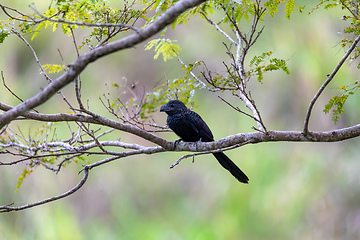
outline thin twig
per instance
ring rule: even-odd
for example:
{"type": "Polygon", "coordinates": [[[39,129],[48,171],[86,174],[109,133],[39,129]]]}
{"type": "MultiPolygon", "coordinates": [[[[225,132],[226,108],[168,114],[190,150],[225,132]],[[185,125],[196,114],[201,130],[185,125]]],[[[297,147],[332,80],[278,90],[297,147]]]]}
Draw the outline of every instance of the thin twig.
{"type": "Polygon", "coordinates": [[[233,45],[237,46],[239,44],[233,40],[228,34],[219,27],[219,25],[214,22],[209,18],[208,18],[204,12],[200,12],[200,13],[211,25],[215,26],[215,28],[229,40],[233,45]]]}
{"type": "Polygon", "coordinates": [[[5,212],[18,211],[30,208],[41,205],[58,200],[68,196],[74,193],[78,190],[84,185],[88,178],[89,172],[89,168],[85,166],[83,170],[84,171],[84,175],[80,182],[74,187],[68,191],[64,193],[57,196],[52,197],[36,202],[24,205],[23,206],[13,207],[11,206],[15,203],[11,203],[6,205],[0,206],[0,213],[5,212]]]}
{"type": "MultiPolygon", "coordinates": [[[[160,147],[142,147],[142,148],[137,150],[124,152],[120,153],[116,156],[112,156],[103,160],[84,166],[90,169],[91,169],[118,159],[123,158],[130,156],[141,154],[153,154],[166,151],[164,148],[160,147]]],[[[81,169],[80,173],[82,171],[81,169]]]]}
{"type": "Polygon", "coordinates": [[[358,20],[360,20],[359,16],[358,16],[357,12],[354,12],[348,5],[347,6],[343,0],[340,0],[340,1],[344,7],[346,7],[349,12],[358,20]]]}
{"type": "Polygon", "coordinates": [[[49,83],[53,82],[52,81],[52,79],[48,76],[43,68],[42,64],[41,64],[39,59],[35,51],[27,40],[14,28],[13,27],[11,31],[16,35],[23,41],[24,41],[27,46],[29,47],[32,52],[37,64],[38,64],[41,72],[49,83]]]}
{"type": "MultiPolygon", "coordinates": [[[[75,93],[78,104],[80,109],[85,109],[82,102],[81,97],[81,80],[80,73],[76,79],[75,79],[74,83],[75,89],[75,93]]],[[[68,27],[70,28],[72,38],[76,53],[77,53],[77,57],[81,57],[80,56],[79,50],[77,45],[75,36],[72,27],[68,27]]]]}
{"type": "MultiPolygon", "coordinates": [[[[265,132],[267,132],[266,128],[263,122],[255,117],[243,111],[238,107],[233,106],[233,105],[224,99],[220,96],[218,96],[220,99],[226,103],[235,110],[255,120],[256,122],[261,124],[265,132]]],[[[260,131],[259,129],[258,131],[260,131]]]]}
{"type": "MultiPolygon", "coordinates": [[[[14,34],[18,36],[21,40],[25,42],[25,44],[29,47],[32,52],[37,64],[38,64],[41,72],[45,78],[48,82],[49,84],[53,82],[53,80],[48,76],[41,63],[35,51],[27,40],[14,28],[13,27],[12,31],[14,34]]],[[[73,108],[69,101],[67,100],[65,96],[60,89],[56,92],[61,95],[62,99],[67,103],[71,110],[72,109],[73,111],[73,108]]],[[[34,111],[38,112],[35,110],[34,110],[34,111]]]]}
{"type": "Polygon", "coordinates": [[[6,89],[15,97],[20,101],[23,102],[23,100],[18,96],[6,85],[5,80],[3,73],[3,71],[1,71],[1,75],[3,84],[6,89]]]}

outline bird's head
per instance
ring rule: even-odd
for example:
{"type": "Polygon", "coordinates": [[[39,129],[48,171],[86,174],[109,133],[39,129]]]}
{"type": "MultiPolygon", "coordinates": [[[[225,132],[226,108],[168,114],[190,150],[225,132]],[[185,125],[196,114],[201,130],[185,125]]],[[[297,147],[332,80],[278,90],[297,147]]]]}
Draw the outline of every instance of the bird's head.
{"type": "Polygon", "coordinates": [[[179,113],[182,111],[187,110],[187,108],[184,103],[178,100],[170,100],[169,102],[164,105],[160,108],[160,112],[165,112],[169,115],[171,115],[179,113]]]}

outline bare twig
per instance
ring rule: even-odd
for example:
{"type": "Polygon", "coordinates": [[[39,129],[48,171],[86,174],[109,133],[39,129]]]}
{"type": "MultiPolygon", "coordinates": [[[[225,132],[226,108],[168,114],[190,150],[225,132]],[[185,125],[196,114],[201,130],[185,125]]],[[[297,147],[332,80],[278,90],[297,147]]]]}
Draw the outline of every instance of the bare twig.
{"type": "Polygon", "coordinates": [[[208,18],[204,12],[200,12],[200,13],[211,25],[215,26],[215,28],[229,40],[233,45],[237,46],[239,44],[233,40],[228,34],[219,27],[219,25],[214,22],[209,18],[208,18]]]}
{"type": "Polygon", "coordinates": [[[118,159],[123,158],[134,155],[143,154],[153,154],[166,151],[164,148],[160,147],[141,147],[140,149],[132,151],[123,152],[118,154],[117,156],[113,156],[103,160],[87,165],[84,167],[91,169],[118,159]]]}
{"type": "Polygon", "coordinates": [[[43,68],[37,55],[35,51],[26,39],[14,28],[13,27],[11,31],[16,35],[23,41],[24,41],[27,46],[29,47],[32,52],[37,64],[38,64],[39,68],[40,68],[41,74],[43,74],[46,80],[50,83],[52,82],[52,79],[48,76],[43,68]]]}
{"type": "Polygon", "coordinates": [[[15,97],[21,102],[23,102],[23,100],[18,96],[6,85],[5,80],[3,73],[3,71],[1,71],[1,75],[3,84],[6,89],[15,97]]]}
{"type": "MultiPolygon", "coordinates": [[[[12,31],[14,34],[18,36],[21,40],[25,42],[25,44],[29,47],[32,52],[37,64],[38,64],[39,67],[42,75],[43,75],[48,82],[49,83],[51,83],[53,80],[48,76],[41,63],[35,51],[27,40],[14,28],[13,27],[12,31]]],[[[57,93],[61,95],[62,98],[72,110],[73,110],[72,106],[68,100],[67,100],[65,96],[60,89],[57,93]]],[[[35,109],[33,110],[37,112],[35,109]]]]}
{"type": "Polygon", "coordinates": [[[233,105],[224,99],[220,96],[218,96],[219,98],[235,110],[253,119],[258,123],[260,123],[265,131],[266,132],[267,132],[266,128],[263,122],[261,121],[263,120],[258,119],[255,117],[243,111],[238,107],[233,106],[233,105]]]}
{"type": "MultiPolygon", "coordinates": [[[[85,109],[82,102],[81,97],[81,80],[80,73],[78,77],[77,76],[74,82],[75,89],[75,93],[76,97],[79,107],[81,110],[85,109]]],[[[77,57],[81,57],[80,56],[79,50],[77,45],[76,40],[73,29],[70,27],[71,34],[73,41],[74,47],[77,54],[77,57]]]]}

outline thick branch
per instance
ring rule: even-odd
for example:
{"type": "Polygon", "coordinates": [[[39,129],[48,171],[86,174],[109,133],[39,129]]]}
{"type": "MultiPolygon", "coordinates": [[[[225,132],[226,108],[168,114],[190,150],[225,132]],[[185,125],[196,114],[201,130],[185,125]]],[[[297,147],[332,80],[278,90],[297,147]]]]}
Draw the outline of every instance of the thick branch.
{"type": "Polygon", "coordinates": [[[196,152],[209,151],[216,150],[222,148],[227,148],[238,144],[245,143],[249,143],[274,142],[336,142],[358,137],[360,136],[360,124],[351,127],[345,128],[324,132],[309,131],[306,135],[302,132],[298,131],[267,131],[266,134],[261,132],[247,133],[241,133],[233,135],[217,140],[217,141],[205,143],[205,142],[192,143],[186,142],[181,142],[176,145],[176,151],[187,151],[196,152]]]}
{"type": "MultiPolygon", "coordinates": [[[[71,122],[83,122],[95,124],[105,126],[130,133],[138,136],[149,141],[159,145],[167,149],[172,147],[171,143],[155,135],[137,127],[133,126],[129,124],[125,124],[97,115],[92,116],[81,114],[67,114],[63,113],[55,114],[43,114],[31,112],[27,112],[20,115],[28,119],[31,119],[39,121],[50,122],[64,122],[62,121],[71,122]]],[[[0,102],[0,110],[11,111],[12,107],[0,102]]]]}
{"type": "Polygon", "coordinates": [[[162,16],[152,23],[140,30],[140,31],[122,39],[97,48],[81,56],[71,64],[69,65],[69,69],[61,76],[47,86],[39,93],[33,97],[21,103],[12,109],[0,116],[0,129],[4,127],[8,123],[25,112],[45,102],[55,94],[59,90],[75,79],[85,68],[90,63],[102,57],[118,51],[132,47],[157,33],[173,22],[179,15],[188,9],[197,6],[206,0],[183,0],[176,3],[165,12],[162,16]]]}
{"type": "MultiPolygon", "coordinates": [[[[229,147],[241,143],[249,141],[252,143],[266,142],[273,141],[304,142],[334,142],[346,140],[360,136],[360,124],[351,127],[334,130],[326,132],[309,132],[305,135],[303,132],[297,131],[269,131],[265,134],[261,132],[249,133],[241,133],[226,137],[211,143],[178,143],[176,149],[178,151],[190,151],[194,152],[201,151],[206,151],[229,147]]],[[[91,123],[110,127],[116,129],[134,134],[158,145],[169,151],[173,150],[173,143],[139,128],[99,116],[94,117],[80,114],[41,114],[30,112],[22,114],[31,119],[50,122],[68,121],[71,122],[73,121],[91,123]]],[[[0,109],[4,108],[4,104],[0,103],[0,109]]],[[[157,149],[156,152],[161,152],[162,150],[157,149]]]]}

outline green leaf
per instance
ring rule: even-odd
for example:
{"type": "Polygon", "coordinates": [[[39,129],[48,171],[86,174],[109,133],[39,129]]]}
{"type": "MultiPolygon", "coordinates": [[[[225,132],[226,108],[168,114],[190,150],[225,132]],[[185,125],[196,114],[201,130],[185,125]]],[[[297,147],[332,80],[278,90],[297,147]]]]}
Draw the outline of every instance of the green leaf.
{"type": "Polygon", "coordinates": [[[335,96],[333,96],[325,106],[324,110],[325,114],[329,113],[332,108],[332,119],[336,125],[339,119],[339,115],[344,113],[344,109],[343,107],[348,98],[348,97],[353,95],[360,89],[360,85],[359,81],[355,81],[354,83],[346,86],[342,85],[340,86],[340,90],[344,91],[343,92],[342,94],[335,96]]]}
{"type": "Polygon", "coordinates": [[[176,40],[172,40],[161,38],[163,39],[156,39],[149,41],[145,48],[145,50],[151,50],[153,47],[156,53],[154,57],[154,59],[157,59],[158,58],[161,53],[164,61],[166,61],[173,58],[174,57],[176,57],[181,49],[178,45],[177,45],[172,42],[176,42],[176,40]]]}
{"type": "Polygon", "coordinates": [[[9,32],[2,30],[0,33],[0,43],[3,43],[6,37],[7,37],[11,34],[9,32]]]}

